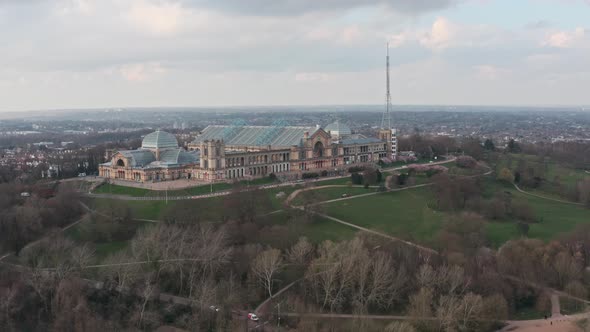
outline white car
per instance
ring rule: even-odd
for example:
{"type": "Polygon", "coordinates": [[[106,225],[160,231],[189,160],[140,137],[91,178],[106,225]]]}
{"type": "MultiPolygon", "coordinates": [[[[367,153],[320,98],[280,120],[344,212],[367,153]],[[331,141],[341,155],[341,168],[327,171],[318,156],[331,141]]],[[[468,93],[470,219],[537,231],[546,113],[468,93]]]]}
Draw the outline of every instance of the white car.
{"type": "Polygon", "coordinates": [[[256,314],[252,313],[249,313],[248,315],[248,319],[252,320],[253,321],[258,321],[259,319],[256,314]]]}

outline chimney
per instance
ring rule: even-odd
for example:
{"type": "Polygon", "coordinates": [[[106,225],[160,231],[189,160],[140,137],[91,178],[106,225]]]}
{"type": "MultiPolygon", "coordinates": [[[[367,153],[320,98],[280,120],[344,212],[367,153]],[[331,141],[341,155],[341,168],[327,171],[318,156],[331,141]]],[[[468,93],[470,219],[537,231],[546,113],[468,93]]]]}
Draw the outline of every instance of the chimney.
{"type": "Polygon", "coordinates": [[[303,139],[304,137],[304,139],[308,139],[309,137],[309,132],[307,131],[305,132],[304,133],[303,139]]]}

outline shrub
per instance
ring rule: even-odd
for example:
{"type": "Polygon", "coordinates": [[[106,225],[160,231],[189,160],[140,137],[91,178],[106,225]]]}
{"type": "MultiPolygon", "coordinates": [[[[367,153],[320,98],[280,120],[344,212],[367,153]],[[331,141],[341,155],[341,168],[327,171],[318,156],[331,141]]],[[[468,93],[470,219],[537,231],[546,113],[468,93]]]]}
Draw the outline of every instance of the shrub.
{"type": "Polygon", "coordinates": [[[457,156],[456,162],[457,166],[461,168],[467,168],[471,169],[476,167],[477,165],[477,161],[473,158],[470,156],[459,156],[458,158],[457,156]]]}
{"type": "Polygon", "coordinates": [[[309,179],[318,178],[319,176],[319,174],[317,173],[303,173],[302,176],[303,179],[309,179]]]}
{"type": "Polygon", "coordinates": [[[365,169],[364,168],[363,166],[353,166],[349,168],[348,167],[348,172],[351,173],[356,173],[361,172],[365,169]]]}
{"type": "Polygon", "coordinates": [[[397,184],[401,186],[405,185],[409,176],[407,174],[403,173],[397,176],[397,184]]]}
{"type": "Polygon", "coordinates": [[[525,202],[521,202],[523,203],[514,203],[512,207],[512,213],[514,217],[518,219],[529,223],[534,222],[536,222],[535,214],[533,209],[525,202]]]}
{"type": "Polygon", "coordinates": [[[512,183],[513,179],[516,182],[518,182],[512,174],[512,172],[507,168],[502,168],[497,177],[498,180],[510,183],[512,183]]]}
{"type": "Polygon", "coordinates": [[[363,184],[363,176],[360,174],[355,172],[351,174],[351,180],[352,184],[356,185],[360,185],[363,184]]]}

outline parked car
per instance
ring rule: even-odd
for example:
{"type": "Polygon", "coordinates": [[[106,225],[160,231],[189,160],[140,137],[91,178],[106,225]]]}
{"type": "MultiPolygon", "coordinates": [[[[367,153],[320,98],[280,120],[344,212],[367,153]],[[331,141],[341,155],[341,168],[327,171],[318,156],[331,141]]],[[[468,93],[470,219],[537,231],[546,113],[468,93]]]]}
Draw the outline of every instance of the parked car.
{"type": "Polygon", "coordinates": [[[209,307],[209,309],[211,309],[213,311],[218,312],[220,309],[217,307],[212,305],[212,306],[209,307]]]}
{"type": "Polygon", "coordinates": [[[248,315],[248,319],[252,320],[253,321],[257,321],[260,319],[253,313],[249,313],[248,315]]]}

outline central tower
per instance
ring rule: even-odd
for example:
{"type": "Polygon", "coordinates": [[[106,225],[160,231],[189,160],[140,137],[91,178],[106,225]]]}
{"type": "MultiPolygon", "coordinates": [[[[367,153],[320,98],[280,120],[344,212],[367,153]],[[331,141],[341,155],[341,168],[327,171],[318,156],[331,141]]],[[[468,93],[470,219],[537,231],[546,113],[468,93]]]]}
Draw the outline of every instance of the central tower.
{"type": "Polygon", "coordinates": [[[379,134],[379,138],[388,142],[388,147],[390,146],[389,150],[388,155],[391,159],[395,160],[397,153],[397,139],[396,130],[392,128],[391,113],[391,104],[390,81],[389,56],[389,43],[387,43],[386,54],[386,106],[382,116],[381,124],[379,134]]]}

